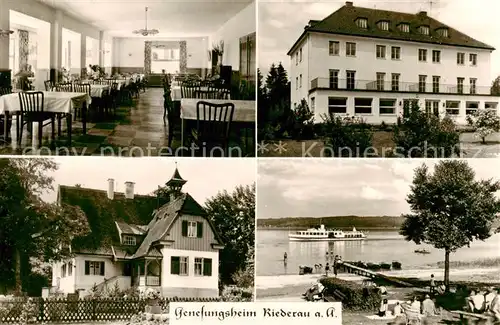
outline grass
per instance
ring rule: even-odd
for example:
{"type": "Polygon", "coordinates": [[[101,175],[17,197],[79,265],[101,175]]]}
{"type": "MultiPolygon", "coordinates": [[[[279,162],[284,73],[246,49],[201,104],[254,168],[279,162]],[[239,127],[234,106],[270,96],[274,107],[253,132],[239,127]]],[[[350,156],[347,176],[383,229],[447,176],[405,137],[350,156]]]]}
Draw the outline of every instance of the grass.
{"type": "MultiPolygon", "coordinates": [[[[486,268],[491,267],[496,267],[500,266],[500,258],[484,258],[486,259],[482,259],[471,261],[451,261],[450,263],[450,267],[455,268],[459,268],[482,267],[486,268]]],[[[444,262],[438,262],[437,264],[439,268],[444,268],[444,262]]]]}

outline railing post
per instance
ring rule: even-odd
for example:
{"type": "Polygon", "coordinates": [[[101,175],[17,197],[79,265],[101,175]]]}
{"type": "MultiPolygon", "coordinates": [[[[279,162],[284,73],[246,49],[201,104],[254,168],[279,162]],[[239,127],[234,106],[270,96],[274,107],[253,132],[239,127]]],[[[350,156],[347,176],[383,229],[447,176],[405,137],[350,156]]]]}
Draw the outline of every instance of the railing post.
{"type": "Polygon", "coordinates": [[[96,320],[96,298],[92,298],[92,320],[96,320]]]}

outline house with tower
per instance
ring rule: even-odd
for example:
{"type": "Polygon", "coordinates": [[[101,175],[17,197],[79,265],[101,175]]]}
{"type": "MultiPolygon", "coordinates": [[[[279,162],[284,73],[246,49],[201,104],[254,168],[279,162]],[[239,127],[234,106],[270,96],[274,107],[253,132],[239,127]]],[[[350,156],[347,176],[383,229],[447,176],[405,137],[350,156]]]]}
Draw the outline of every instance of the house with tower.
{"type": "Polygon", "coordinates": [[[203,207],[189,194],[182,191],[185,182],[177,168],[170,180],[152,195],[138,195],[134,193],[134,182],[126,182],[124,193],[115,192],[115,184],[113,179],[108,179],[108,191],[72,186],[60,185],[58,189],[58,203],[80,207],[86,215],[91,231],[87,236],[74,238],[70,247],[72,258],[52,264],[52,286],[56,291],[64,293],[79,293],[81,297],[89,294],[91,288],[96,287],[100,289],[118,287],[123,291],[133,287],[142,291],[151,288],[157,289],[165,297],[218,297],[219,252],[225,246],[203,207]]]}

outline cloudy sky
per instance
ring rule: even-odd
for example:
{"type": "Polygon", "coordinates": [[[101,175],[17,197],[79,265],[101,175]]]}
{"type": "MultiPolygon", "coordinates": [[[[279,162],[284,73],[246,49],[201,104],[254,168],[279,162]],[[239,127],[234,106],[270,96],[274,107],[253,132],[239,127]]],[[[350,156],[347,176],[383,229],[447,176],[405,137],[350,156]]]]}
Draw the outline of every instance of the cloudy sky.
{"type": "MultiPolygon", "coordinates": [[[[387,0],[383,1],[365,0],[352,0],[355,6],[413,13],[420,11],[427,11],[429,15],[458,30],[496,48],[492,55],[491,70],[492,79],[500,74],[500,25],[497,21],[500,10],[500,1],[496,0],[432,0],[432,11],[429,0],[387,0]]],[[[271,63],[282,62],[287,71],[289,68],[290,61],[286,53],[301,34],[309,20],[321,20],[344,5],[346,1],[330,0],[313,1],[309,0],[260,0],[258,10],[259,19],[258,35],[259,66],[266,75],[271,63]]]]}
{"type": "MultiPolygon", "coordinates": [[[[183,188],[184,192],[190,193],[201,205],[206,199],[216,195],[219,191],[226,190],[230,192],[238,185],[250,185],[255,182],[256,166],[254,159],[200,159],[180,158],[176,159],[154,158],[135,158],[71,157],[56,157],[55,161],[59,164],[59,169],[53,174],[55,189],[57,189],[57,185],[74,185],[79,184],[83,187],[96,189],[107,190],[108,184],[107,180],[112,177],[115,181],[115,191],[124,193],[126,180],[135,182],[135,194],[150,194],[159,186],[163,185],[172,177],[177,162],[180,174],[187,182],[183,188]]],[[[56,200],[56,192],[45,194],[44,199],[51,201],[56,200]]]]}
{"type": "MultiPolygon", "coordinates": [[[[397,216],[409,212],[409,208],[405,200],[410,188],[413,177],[414,169],[421,165],[424,161],[419,159],[381,159],[260,159],[258,166],[257,199],[257,218],[287,217],[312,217],[353,215],[366,216],[397,216]]],[[[497,159],[474,159],[467,162],[475,170],[477,179],[487,179],[492,178],[500,180],[500,172],[497,159]]],[[[429,167],[433,166],[436,160],[426,159],[425,162],[429,167]]]]}

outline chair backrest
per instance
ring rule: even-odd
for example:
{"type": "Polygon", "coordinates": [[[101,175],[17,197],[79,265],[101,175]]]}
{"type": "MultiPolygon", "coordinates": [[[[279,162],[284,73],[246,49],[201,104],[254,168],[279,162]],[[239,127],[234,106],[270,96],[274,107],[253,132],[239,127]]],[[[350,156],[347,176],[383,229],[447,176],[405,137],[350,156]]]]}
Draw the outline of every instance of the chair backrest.
{"type": "Polygon", "coordinates": [[[181,84],[181,98],[199,98],[200,84],[199,82],[193,81],[186,81],[181,84]]]}
{"type": "Polygon", "coordinates": [[[19,93],[20,107],[22,113],[26,112],[30,113],[43,112],[44,108],[44,93],[39,91],[34,91],[24,92],[24,91],[19,93]]]}
{"type": "Polygon", "coordinates": [[[74,84],[73,87],[74,92],[83,93],[87,93],[90,97],[91,93],[91,85],[89,84],[76,83],[78,84],[74,84]]]}
{"type": "Polygon", "coordinates": [[[12,87],[0,87],[0,96],[5,95],[12,93],[12,87]]]}
{"type": "Polygon", "coordinates": [[[47,81],[44,81],[45,90],[48,91],[52,91],[55,86],[55,83],[54,82],[50,80],[45,80],[47,81]]]}
{"type": "Polygon", "coordinates": [[[216,104],[204,101],[199,101],[197,104],[197,131],[199,139],[209,141],[209,142],[222,140],[223,142],[227,141],[229,137],[231,124],[234,112],[234,104],[230,103],[216,104]]]}
{"type": "Polygon", "coordinates": [[[71,92],[73,91],[73,87],[72,83],[60,83],[55,86],[56,91],[59,92],[71,92]]]}
{"type": "Polygon", "coordinates": [[[117,82],[113,82],[112,84],[111,82],[111,93],[115,93],[118,92],[118,84],[117,82]]]}

